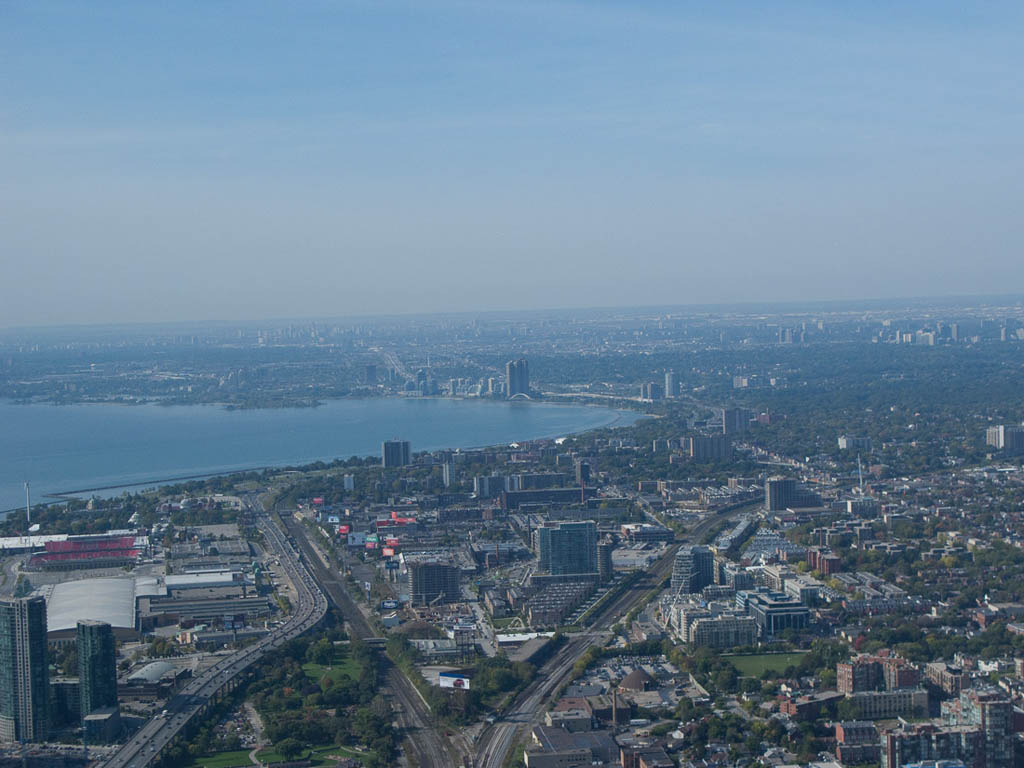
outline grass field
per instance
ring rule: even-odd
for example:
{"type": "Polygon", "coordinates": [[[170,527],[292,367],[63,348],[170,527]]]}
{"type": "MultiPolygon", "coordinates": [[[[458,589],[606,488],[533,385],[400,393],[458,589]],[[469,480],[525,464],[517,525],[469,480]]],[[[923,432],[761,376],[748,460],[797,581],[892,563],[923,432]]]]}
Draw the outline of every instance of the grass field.
{"type": "MultiPolygon", "coordinates": [[[[362,753],[347,747],[336,745],[326,747],[318,747],[308,752],[304,751],[298,759],[310,758],[314,766],[327,765],[333,765],[335,761],[328,759],[329,755],[338,755],[357,758],[364,757],[368,753],[362,753]]],[[[258,760],[266,764],[278,762],[283,762],[284,758],[272,748],[267,748],[257,753],[258,760]]]]}
{"type": "Polygon", "coordinates": [[[330,676],[332,682],[338,682],[344,675],[353,680],[358,680],[360,669],[358,664],[345,651],[338,651],[335,656],[335,661],[329,667],[308,662],[303,665],[303,671],[312,681],[319,682],[326,675],[330,676]]]}
{"type": "Polygon", "coordinates": [[[203,768],[239,768],[252,765],[249,756],[249,750],[239,750],[237,751],[223,752],[211,755],[203,756],[195,758],[191,765],[203,768]]]}
{"type": "Polygon", "coordinates": [[[724,656],[737,670],[741,676],[760,677],[765,670],[771,669],[781,674],[788,666],[799,664],[805,652],[790,652],[788,653],[724,656]]]}

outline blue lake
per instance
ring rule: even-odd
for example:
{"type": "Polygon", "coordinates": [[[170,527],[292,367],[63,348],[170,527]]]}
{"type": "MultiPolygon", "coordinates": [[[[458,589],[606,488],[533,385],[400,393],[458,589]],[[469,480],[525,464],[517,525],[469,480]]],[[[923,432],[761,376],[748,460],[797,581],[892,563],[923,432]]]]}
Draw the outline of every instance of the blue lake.
{"type": "Polygon", "coordinates": [[[127,406],[96,404],[64,405],[0,403],[0,511],[24,505],[24,481],[31,483],[33,501],[42,501],[45,494],[94,488],[144,486],[172,478],[368,455],[379,455],[381,440],[396,438],[409,440],[413,451],[477,447],[545,437],[557,437],[601,427],[632,424],[640,414],[602,408],[551,404],[437,399],[332,400],[317,408],[230,411],[216,406],[127,406]]]}

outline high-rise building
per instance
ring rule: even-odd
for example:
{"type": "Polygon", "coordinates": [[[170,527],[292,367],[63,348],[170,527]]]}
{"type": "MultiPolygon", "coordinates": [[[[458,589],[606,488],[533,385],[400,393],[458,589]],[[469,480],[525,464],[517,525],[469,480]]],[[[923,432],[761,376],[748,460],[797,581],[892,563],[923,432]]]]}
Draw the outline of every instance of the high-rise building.
{"type": "Polygon", "coordinates": [[[44,739],[48,731],[49,707],[49,673],[48,668],[46,603],[43,597],[0,600],[0,741],[35,741],[44,739]]]}
{"type": "Polygon", "coordinates": [[[987,428],[986,433],[986,444],[999,450],[1014,453],[1024,452],[1024,426],[1008,425],[1000,425],[987,428]]]}
{"type": "Polygon", "coordinates": [[[455,475],[454,464],[450,459],[445,461],[442,467],[442,474],[443,484],[445,488],[449,488],[453,484],[455,475]]]}
{"type": "Polygon", "coordinates": [[[595,521],[561,521],[546,523],[535,531],[540,570],[555,575],[588,574],[598,573],[597,552],[597,529],[595,521]]]}
{"type": "Polygon", "coordinates": [[[699,545],[683,545],[677,552],[674,559],[671,580],[671,591],[675,594],[689,594],[699,592],[706,586],[714,583],[714,555],[710,547],[699,545]]]}
{"type": "Polygon", "coordinates": [[[665,393],[662,387],[662,385],[656,382],[646,382],[641,384],[640,391],[640,397],[644,400],[660,400],[665,397],[665,393]]]}
{"type": "Polygon", "coordinates": [[[797,493],[797,481],[793,478],[778,476],[768,477],[765,483],[765,503],[767,511],[779,511],[784,510],[792,506],[797,493]]]}
{"type": "Polygon", "coordinates": [[[459,577],[459,569],[453,564],[435,561],[414,561],[408,564],[410,599],[412,606],[422,606],[437,603],[457,602],[460,598],[459,577]]]}
{"type": "Polygon", "coordinates": [[[751,412],[743,408],[723,409],[722,423],[723,427],[723,433],[727,435],[738,434],[742,434],[746,432],[751,418],[751,412]]]}
{"type": "Polygon", "coordinates": [[[504,491],[509,490],[508,478],[504,476],[494,475],[488,476],[476,476],[473,480],[473,491],[478,499],[484,499],[495,498],[501,495],[504,491]]]}
{"type": "Polygon", "coordinates": [[[613,575],[613,561],[612,556],[614,548],[614,542],[606,538],[598,542],[597,547],[597,571],[599,575],[599,580],[602,584],[610,581],[613,575]]]}
{"type": "Polygon", "coordinates": [[[724,460],[730,458],[733,452],[730,435],[698,435],[686,439],[688,443],[689,455],[696,461],[724,460]]]}
{"type": "Polygon", "coordinates": [[[665,380],[664,384],[665,396],[668,398],[675,398],[679,396],[680,390],[678,379],[676,373],[671,370],[665,373],[665,380]]]}
{"type": "Polygon", "coordinates": [[[575,466],[576,484],[581,485],[590,481],[591,473],[590,463],[582,460],[577,460],[575,466]]]}
{"type": "Polygon", "coordinates": [[[851,451],[869,453],[872,451],[872,439],[869,437],[861,437],[855,436],[843,435],[838,437],[838,446],[840,450],[844,450],[851,451]]]}
{"type": "Polygon", "coordinates": [[[409,441],[392,440],[382,442],[382,462],[384,468],[400,467],[410,464],[410,445],[409,441]]]}
{"type": "Polygon", "coordinates": [[[364,376],[366,384],[371,385],[375,385],[377,382],[377,368],[375,364],[367,364],[365,367],[365,374],[364,376]]]}
{"type": "Polygon", "coordinates": [[[105,622],[90,620],[80,620],[77,624],[77,642],[80,694],[80,710],[83,718],[99,709],[118,706],[117,689],[116,647],[111,625],[105,622]]]}
{"type": "Polygon", "coordinates": [[[530,390],[528,364],[526,359],[520,359],[507,362],[506,367],[506,396],[510,398],[518,394],[529,394],[530,390]]]}

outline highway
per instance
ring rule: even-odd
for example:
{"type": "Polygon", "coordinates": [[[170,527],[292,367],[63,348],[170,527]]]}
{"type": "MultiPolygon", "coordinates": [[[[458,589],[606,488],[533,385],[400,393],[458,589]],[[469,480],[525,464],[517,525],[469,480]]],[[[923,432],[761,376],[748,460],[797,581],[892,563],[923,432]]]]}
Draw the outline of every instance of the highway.
{"type": "MultiPolygon", "coordinates": [[[[430,711],[418,692],[402,671],[389,663],[386,668],[385,682],[397,703],[395,718],[408,740],[407,751],[412,763],[420,768],[446,768],[456,763],[445,743],[433,725],[430,711]]],[[[289,517],[282,515],[281,519],[286,531],[292,536],[305,556],[306,562],[334,605],[339,609],[348,624],[350,636],[360,639],[365,639],[378,637],[339,579],[338,575],[330,571],[309,539],[305,528],[289,517]]]]}
{"type": "Polygon", "coordinates": [[[286,621],[261,641],[222,658],[213,666],[191,681],[168,701],[163,713],[154,717],[114,754],[97,764],[103,768],[142,768],[158,760],[193,718],[200,717],[221,692],[232,685],[238,676],[260,661],[263,656],[316,626],[327,612],[327,599],[308,570],[277,526],[260,509],[259,521],[268,546],[279,558],[298,594],[298,603],[286,621]]]}

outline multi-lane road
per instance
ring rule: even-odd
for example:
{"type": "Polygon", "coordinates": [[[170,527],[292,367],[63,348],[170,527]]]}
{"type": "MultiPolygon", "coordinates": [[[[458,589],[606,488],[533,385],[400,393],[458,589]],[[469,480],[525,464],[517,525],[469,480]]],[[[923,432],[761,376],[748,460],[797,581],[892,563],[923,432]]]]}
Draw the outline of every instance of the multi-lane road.
{"type": "Polygon", "coordinates": [[[266,516],[260,513],[259,520],[268,546],[279,558],[297,592],[297,604],[288,619],[272,633],[257,643],[224,657],[192,681],[169,700],[163,713],[153,718],[116,752],[96,765],[104,768],[142,768],[158,760],[194,717],[201,716],[222,691],[233,686],[239,676],[259,661],[263,656],[312,628],[321,621],[327,610],[327,600],[315,580],[277,526],[266,516]]]}

